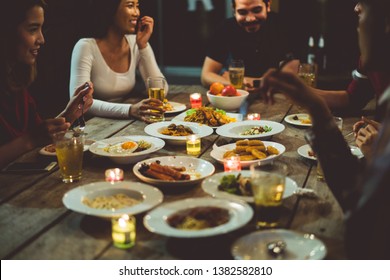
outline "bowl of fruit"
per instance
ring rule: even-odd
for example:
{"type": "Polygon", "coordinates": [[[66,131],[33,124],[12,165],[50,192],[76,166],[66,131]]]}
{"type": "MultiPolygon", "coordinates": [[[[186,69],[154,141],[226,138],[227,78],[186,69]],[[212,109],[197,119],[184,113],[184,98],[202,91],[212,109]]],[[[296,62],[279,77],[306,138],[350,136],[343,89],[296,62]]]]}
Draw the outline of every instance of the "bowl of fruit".
{"type": "Polygon", "coordinates": [[[235,89],[232,85],[225,86],[220,83],[216,82],[211,85],[209,91],[207,91],[207,97],[212,106],[216,108],[221,109],[227,111],[237,111],[248,96],[249,92],[239,89],[235,89]]]}

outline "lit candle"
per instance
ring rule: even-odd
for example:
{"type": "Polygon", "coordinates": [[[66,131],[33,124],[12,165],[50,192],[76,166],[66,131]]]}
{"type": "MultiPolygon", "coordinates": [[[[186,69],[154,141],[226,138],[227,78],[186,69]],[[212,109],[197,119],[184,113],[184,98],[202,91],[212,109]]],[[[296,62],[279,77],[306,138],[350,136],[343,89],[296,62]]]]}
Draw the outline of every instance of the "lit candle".
{"type": "Polygon", "coordinates": [[[260,117],[260,113],[250,113],[252,114],[248,114],[247,117],[248,120],[258,120],[262,119],[260,117]]]}
{"type": "Polygon", "coordinates": [[[126,214],[118,218],[112,218],[112,237],[114,246],[123,249],[131,248],[135,245],[136,235],[136,224],[135,217],[126,214]]]}
{"type": "Polygon", "coordinates": [[[238,156],[232,156],[228,158],[225,158],[224,161],[224,171],[226,172],[235,171],[239,171],[241,170],[241,166],[240,157],[238,156]]]}
{"type": "Polygon", "coordinates": [[[123,181],[124,177],[124,174],[122,169],[118,168],[114,168],[112,169],[107,169],[105,172],[105,180],[113,184],[113,183],[123,181]]]}
{"type": "Polygon", "coordinates": [[[198,135],[189,135],[188,137],[187,135],[186,146],[187,154],[196,156],[200,154],[201,152],[201,140],[198,135]]]}
{"type": "Polygon", "coordinates": [[[202,97],[200,93],[194,93],[190,95],[190,98],[191,108],[200,108],[202,105],[202,97]]]}

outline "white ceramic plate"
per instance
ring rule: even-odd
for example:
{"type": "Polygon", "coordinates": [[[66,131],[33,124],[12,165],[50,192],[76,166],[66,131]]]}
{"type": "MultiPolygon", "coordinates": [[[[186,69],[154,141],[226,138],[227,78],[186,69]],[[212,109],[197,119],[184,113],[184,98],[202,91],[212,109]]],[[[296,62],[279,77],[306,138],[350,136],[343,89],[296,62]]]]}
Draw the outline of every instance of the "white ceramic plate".
{"type": "MultiPolygon", "coordinates": [[[[268,164],[272,162],[275,159],[284,153],[286,149],[284,145],[274,142],[266,141],[262,141],[266,147],[271,146],[275,148],[279,151],[279,155],[272,155],[264,159],[260,159],[248,161],[241,161],[241,167],[248,167],[252,164],[255,163],[260,162],[263,164],[268,164]]],[[[231,144],[223,145],[213,149],[210,154],[211,156],[212,157],[222,164],[223,164],[223,156],[226,151],[234,150],[236,146],[235,142],[231,144]]]]}
{"type": "Polygon", "coordinates": [[[116,217],[125,214],[133,215],[141,213],[150,209],[161,203],[163,200],[163,194],[158,189],[143,183],[127,181],[112,184],[108,182],[97,182],[78,187],[67,192],[63,197],[63,204],[69,209],[83,214],[107,218],[116,217]],[[125,194],[128,196],[138,200],[142,200],[140,203],[130,207],[121,208],[116,210],[98,209],[92,208],[86,205],[82,202],[84,198],[94,199],[95,197],[102,196],[111,196],[116,194],[125,194]]]}
{"type": "MultiPolygon", "coordinates": [[[[317,160],[316,156],[311,156],[307,153],[310,151],[312,151],[312,150],[309,144],[305,144],[297,149],[298,154],[305,158],[312,160],[317,160]]],[[[354,146],[350,146],[351,152],[353,155],[360,159],[360,158],[364,157],[363,153],[361,151],[358,147],[354,146]]]]}
{"type": "MultiPolygon", "coordinates": [[[[44,147],[39,150],[39,154],[47,156],[56,156],[56,152],[55,151],[53,152],[47,151],[46,148],[50,146],[54,146],[54,144],[50,144],[44,147]]],[[[85,140],[84,147],[84,152],[89,150],[90,145],[91,145],[96,141],[92,140],[85,140]]]]}
{"type": "MultiPolygon", "coordinates": [[[[243,118],[242,114],[234,113],[228,113],[227,111],[226,115],[232,118],[235,118],[236,120],[236,122],[240,122],[244,119],[243,118]]],[[[173,122],[178,121],[182,121],[182,122],[186,121],[184,119],[187,115],[187,111],[178,115],[172,119],[173,122]]],[[[214,127],[212,128],[216,128],[218,127],[214,127]]]]}
{"type": "Polygon", "coordinates": [[[231,251],[234,258],[238,260],[274,260],[278,259],[283,260],[316,260],[323,259],[326,255],[327,251],[324,243],[312,234],[305,234],[294,231],[281,229],[277,229],[273,230],[265,230],[253,232],[238,239],[232,246],[231,251]],[[286,242],[286,247],[284,253],[279,255],[276,257],[270,254],[267,247],[268,243],[276,241],[274,240],[280,240],[286,242]]]}
{"type": "Polygon", "coordinates": [[[253,215],[253,211],[251,207],[244,202],[210,198],[191,198],[189,199],[181,200],[169,203],[165,203],[151,211],[144,217],[144,225],[149,231],[166,236],[185,238],[195,238],[213,236],[227,233],[243,226],[249,222],[253,215]],[[196,207],[201,207],[204,206],[210,206],[224,208],[228,210],[230,215],[230,220],[226,223],[216,227],[199,230],[182,230],[170,226],[167,222],[168,217],[177,212],[183,210],[196,207]]]}
{"type": "Polygon", "coordinates": [[[178,187],[191,185],[196,184],[200,182],[205,178],[211,175],[215,172],[215,168],[213,164],[205,160],[193,157],[181,156],[166,156],[164,157],[157,157],[145,160],[138,163],[134,165],[133,170],[134,174],[141,180],[156,186],[163,187],[166,189],[170,189],[173,187],[178,187]],[[179,181],[168,181],[151,178],[147,177],[140,173],[139,169],[144,163],[149,164],[156,161],[160,161],[161,165],[165,165],[179,167],[185,167],[186,169],[185,173],[191,176],[191,180],[179,181]]]}
{"type": "MultiPolygon", "coordinates": [[[[233,194],[223,191],[218,190],[218,186],[220,183],[223,176],[229,175],[233,175],[237,176],[241,172],[241,176],[250,178],[252,173],[248,170],[243,170],[241,171],[235,171],[227,173],[223,172],[217,173],[205,179],[202,183],[202,189],[207,193],[214,197],[224,199],[239,199],[249,203],[254,203],[254,199],[253,196],[244,196],[233,194]]],[[[286,177],[286,184],[284,193],[282,198],[286,198],[292,196],[294,192],[298,187],[297,183],[289,177],[286,177]]]]}
{"type": "Polygon", "coordinates": [[[302,119],[303,120],[311,119],[310,118],[309,114],[305,114],[301,113],[302,114],[294,114],[286,116],[284,120],[288,123],[293,125],[300,126],[309,127],[313,125],[310,123],[302,123],[302,119]],[[293,119],[296,117],[299,119],[297,120],[293,119]]]}
{"type": "Polygon", "coordinates": [[[211,135],[213,132],[212,128],[205,125],[200,124],[191,122],[171,121],[164,122],[158,122],[147,125],[144,130],[149,135],[163,139],[168,143],[173,145],[177,144],[186,145],[186,136],[173,136],[165,135],[160,132],[167,127],[171,124],[182,125],[189,128],[197,135],[201,138],[211,135]]]}
{"type": "Polygon", "coordinates": [[[180,112],[186,110],[186,105],[181,103],[169,101],[167,102],[172,105],[173,109],[174,110],[169,111],[165,111],[165,114],[171,114],[180,112]]]}
{"type": "Polygon", "coordinates": [[[164,147],[165,143],[164,141],[158,138],[149,136],[141,135],[137,135],[133,136],[123,136],[105,139],[100,141],[97,141],[90,146],[89,150],[93,153],[97,155],[110,158],[114,162],[120,164],[128,164],[137,162],[146,158],[150,154],[154,152],[159,150],[164,147]],[[139,141],[143,140],[151,144],[151,148],[146,150],[125,155],[126,154],[111,154],[103,149],[110,145],[115,145],[129,141],[139,142],[139,141]]]}
{"type": "Polygon", "coordinates": [[[237,139],[250,139],[254,138],[261,139],[268,138],[273,135],[277,134],[281,132],[285,129],[284,125],[276,122],[263,120],[246,120],[246,121],[230,123],[217,128],[216,133],[222,136],[237,139]],[[255,135],[242,135],[242,133],[254,127],[258,127],[261,126],[267,126],[272,128],[271,131],[255,135]]]}

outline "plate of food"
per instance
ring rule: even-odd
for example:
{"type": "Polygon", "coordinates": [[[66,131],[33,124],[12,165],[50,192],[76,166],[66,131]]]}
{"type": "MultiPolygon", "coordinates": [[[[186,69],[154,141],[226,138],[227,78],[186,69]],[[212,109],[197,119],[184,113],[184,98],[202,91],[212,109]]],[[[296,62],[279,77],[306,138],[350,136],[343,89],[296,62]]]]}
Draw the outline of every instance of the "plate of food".
{"type": "Polygon", "coordinates": [[[313,234],[307,233],[302,233],[294,231],[282,229],[274,229],[268,230],[256,231],[241,237],[232,245],[231,251],[234,259],[239,260],[319,260],[325,258],[327,251],[325,244],[313,234]],[[282,253],[276,254],[270,253],[269,244],[276,241],[281,241],[285,246],[285,247],[282,253]]]}
{"type": "Polygon", "coordinates": [[[293,125],[300,126],[308,127],[312,126],[310,115],[305,113],[301,113],[299,114],[294,114],[286,116],[284,120],[288,123],[293,125]]]}
{"type": "Polygon", "coordinates": [[[224,111],[219,109],[215,109],[211,107],[200,107],[202,108],[192,109],[188,110],[178,115],[171,120],[174,121],[178,121],[193,122],[198,123],[209,126],[213,128],[216,128],[225,124],[233,122],[237,122],[242,121],[243,117],[242,114],[232,113],[228,113],[224,111]]]}
{"type": "Polygon", "coordinates": [[[214,148],[209,155],[215,159],[222,164],[224,159],[234,155],[239,155],[240,157],[241,167],[248,167],[254,163],[260,162],[263,164],[268,164],[281,155],[285,152],[286,148],[281,144],[274,142],[269,141],[253,140],[245,139],[243,140],[239,140],[235,143],[224,145],[218,147],[214,146],[214,148]]]}
{"type": "Polygon", "coordinates": [[[196,238],[213,236],[227,233],[242,227],[250,221],[253,215],[253,211],[251,207],[244,202],[238,201],[229,201],[224,199],[204,198],[191,198],[163,204],[145,215],[144,220],[145,227],[151,232],[171,237],[186,238],[196,238]]]}
{"type": "Polygon", "coordinates": [[[63,197],[63,204],[69,209],[76,212],[89,215],[107,218],[117,217],[124,214],[135,215],[146,211],[154,207],[163,201],[163,195],[160,190],[149,185],[143,183],[128,181],[124,181],[116,183],[102,182],[97,182],[81,186],[68,191],[63,197]]]}
{"type": "Polygon", "coordinates": [[[158,122],[147,125],[144,130],[149,135],[163,139],[170,144],[186,144],[186,137],[190,135],[195,134],[199,136],[200,138],[208,136],[213,133],[213,129],[207,126],[196,123],[191,122],[169,121],[164,122],[158,122]]]}
{"type": "Polygon", "coordinates": [[[133,168],[133,172],[140,180],[165,189],[170,189],[173,187],[177,187],[193,185],[201,182],[205,178],[213,174],[215,171],[214,165],[207,161],[193,157],[181,156],[166,156],[162,157],[157,157],[148,159],[137,163],[133,168]]]}
{"type": "MultiPolygon", "coordinates": [[[[310,145],[309,144],[305,144],[297,149],[298,154],[305,158],[312,160],[317,160],[317,158],[310,145]]],[[[360,158],[364,157],[364,155],[361,150],[357,147],[355,146],[350,146],[351,153],[355,156],[360,159],[360,158]]]]}
{"type": "MultiPolygon", "coordinates": [[[[50,156],[56,156],[55,144],[50,144],[40,149],[39,152],[41,155],[50,156]]],[[[89,150],[90,145],[91,145],[96,141],[92,140],[86,139],[84,145],[84,152],[89,150]]]]}
{"type": "Polygon", "coordinates": [[[181,103],[169,101],[168,102],[164,104],[165,114],[171,114],[181,112],[187,109],[186,105],[181,103]]]}
{"type": "Polygon", "coordinates": [[[273,135],[277,134],[281,132],[285,129],[284,125],[276,122],[263,120],[246,120],[246,121],[230,123],[217,128],[216,133],[221,136],[237,139],[254,139],[252,138],[263,139],[268,138],[273,135]]]}
{"type": "Polygon", "coordinates": [[[149,155],[154,152],[159,150],[164,147],[165,143],[164,141],[158,138],[149,136],[141,135],[135,135],[133,136],[125,136],[115,137],[97,141],[90,146],[89,150],[94,154],[101,156],[106,157],[110,159],[114,162],[120,164],[128,164],[132,163],[137,162],[144,159],[149,155]],[[138,146],[134,150],[134,142],[138,146]]]}
{"type": "MultiPolygon", "coordinates": [[[[222,199],[238,199],[244,201],[248,203],[254,203],[253,195],[250,183],[251,173],[249,170],[243,170],[241,171],[232,171],[228,173],[224,172],[217,173],[205,179],[202,183],[202,189],[207,193],[214,197],[222,199]]],[[[285,190],[283,194],[283,199],[287,198],[293,195],[296,190],[297,190],[298,186],[296,182],[290,178],[286,176],[286,181],[285,190]]]]}

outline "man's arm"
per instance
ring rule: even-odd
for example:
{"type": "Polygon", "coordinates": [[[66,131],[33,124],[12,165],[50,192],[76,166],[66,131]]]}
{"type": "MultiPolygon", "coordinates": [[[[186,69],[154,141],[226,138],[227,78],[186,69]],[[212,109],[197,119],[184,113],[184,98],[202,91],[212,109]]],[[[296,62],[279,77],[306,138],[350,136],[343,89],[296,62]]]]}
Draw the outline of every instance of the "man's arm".
{"type": "Polygon", "coordinates": [[[229,85],[230,81],[219,74],[222,69],[224,65],[214,60],[209,57],[206,57],[203,66],[201,74],[201,82],[203,86],[208,87],[214,82],[219,82],[225,85],[229,85]]]}
{"type": "Polygon", "coordinates": [[[313,89],[314,92],[318,95],[324,99],[329,108],[334,109],[340,109],[348,107],[350,102],[349,101],[349,95],[346,90],[329,90],[313,89]]]}

